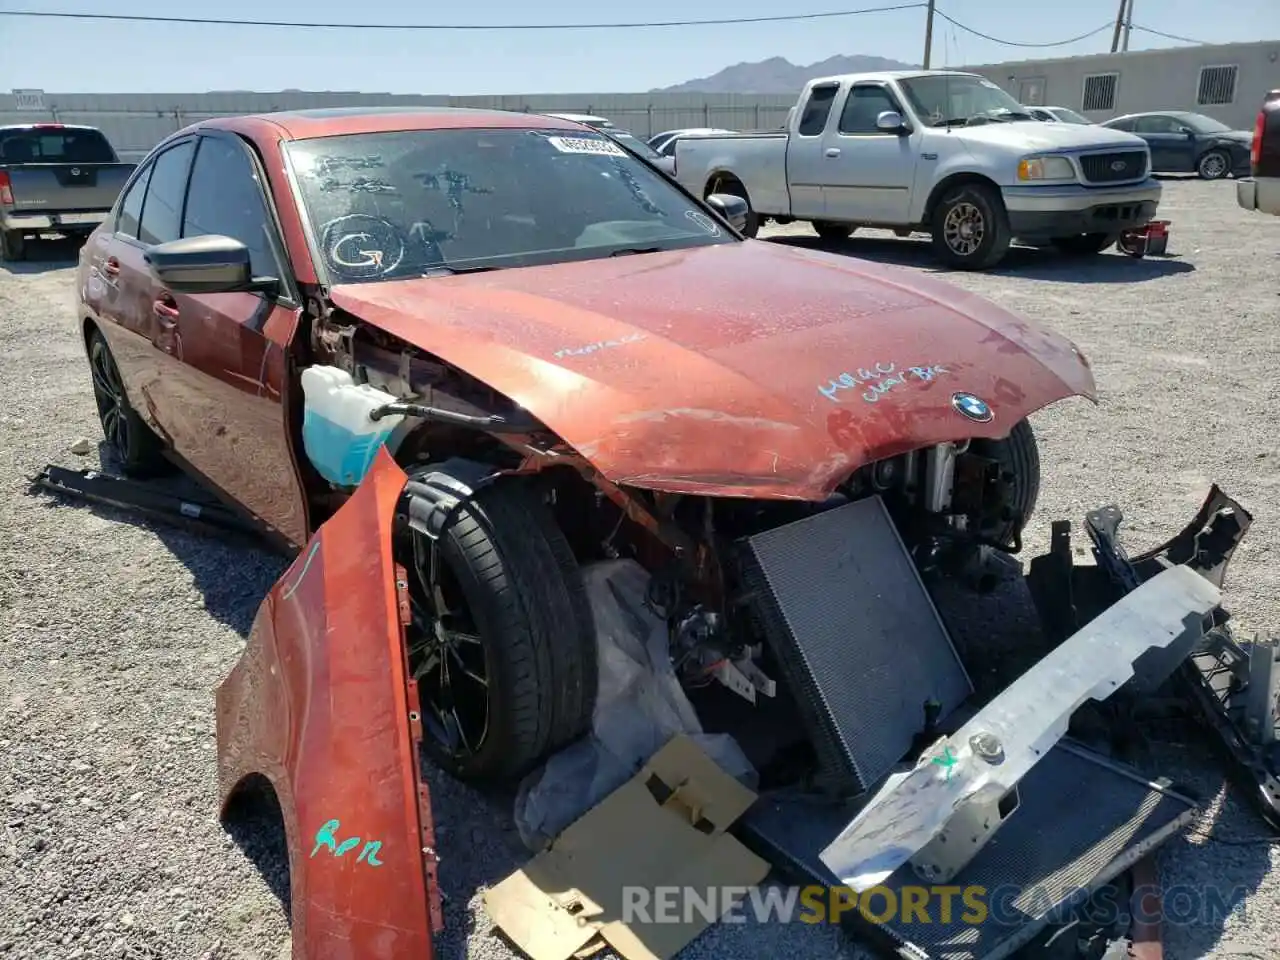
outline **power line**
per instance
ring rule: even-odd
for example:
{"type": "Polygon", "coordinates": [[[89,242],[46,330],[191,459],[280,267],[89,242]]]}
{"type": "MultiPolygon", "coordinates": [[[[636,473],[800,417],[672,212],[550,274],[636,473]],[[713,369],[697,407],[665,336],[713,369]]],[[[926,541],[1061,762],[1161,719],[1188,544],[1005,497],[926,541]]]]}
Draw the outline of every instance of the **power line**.
{"type": "Polygon", "coordinates": [[[1135,23],[1131,25],[1131,29],[1155,35],[1167,39],[1198,45],[1208,45],[1208,42],[1166,33],[1139,25],[1135,23]]]}
{"type": "Polygon", "coordinates": [[[138,15],[79,13],[23,10],[1,10],[0,15],[37,18],[203,25],[218,25],[315,29],[422,31],[529,31],[607,29],[631,29],[746,24],[843,18],[861,15],[924,8],[927,2],[911,2],[860,9],[785,15],[688,20],[599,23],[537,24],[396,24],[239,20],[205,17],[174,17],[138,15]]]}
{"type": "Polygon", "coordinates": [[[1109,21],[1101,26],[1081,35],[1060,41],[1035,43],[1006,40],[995,37],[972,28],[960,22],[939,10],[935,10],[936,16],[947,21],[959,29],[978,37],[1003,46],[1025,48],[1049,48],[1067,46],[1090,38],[1102,32],[1113,28],[1115,22],[1109,21]]]}

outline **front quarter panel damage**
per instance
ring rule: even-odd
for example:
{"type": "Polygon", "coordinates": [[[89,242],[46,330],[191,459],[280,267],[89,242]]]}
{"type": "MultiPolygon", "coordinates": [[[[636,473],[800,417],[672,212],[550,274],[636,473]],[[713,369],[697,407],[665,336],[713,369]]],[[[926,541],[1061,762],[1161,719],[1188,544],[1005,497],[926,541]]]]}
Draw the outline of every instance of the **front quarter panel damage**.
{"type": "Polygon", "coordinates": [[[394,513],[407,477],[383,451],[358,491],[315,535],[262,602],[243,655],[217,692],[219,798],[225,815],[238,788],[262,776],[273,786],[283,814],[289,854],[294,960],[345,960],[432,956],[431,931],[441,924],[429,799],[419,770],[418,745],[421,735],[414,684],[408,679],[402,630],[401,591],[391,548],[394,513]]]}

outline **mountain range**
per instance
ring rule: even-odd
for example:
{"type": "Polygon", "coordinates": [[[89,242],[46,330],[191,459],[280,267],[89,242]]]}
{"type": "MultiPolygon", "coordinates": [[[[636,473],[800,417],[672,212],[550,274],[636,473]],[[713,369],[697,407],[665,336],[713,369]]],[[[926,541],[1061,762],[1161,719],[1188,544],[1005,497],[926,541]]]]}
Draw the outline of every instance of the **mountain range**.
{"type": "Polygon", "coordinates": [[[774,57],[754,63],[740,63],[726,68],[712,75],[649,91],[654,92],[740,93],[748,94],[795,93],[812,78],[841,74],[908,69],[917,69],[917,65],[880,57],[861,55],[839,55],[808,65],[796,65],[782,57],[774,57]]]}

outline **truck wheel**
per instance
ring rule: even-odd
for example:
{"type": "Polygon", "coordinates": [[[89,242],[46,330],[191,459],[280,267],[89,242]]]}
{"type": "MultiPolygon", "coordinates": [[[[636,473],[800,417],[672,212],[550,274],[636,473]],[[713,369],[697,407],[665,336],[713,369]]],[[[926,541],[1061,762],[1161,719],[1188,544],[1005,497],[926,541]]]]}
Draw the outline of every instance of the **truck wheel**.
{"type": "Polygon", "coordinates": [[[1210,150],[1201,157],[1197,164],[1197,172],[1200,178],[1207,180],[1213,180],[1225,178],[1230,171],[1230,159],[1226,153],[1220,150],[1210,150]]]}
{"type": "Polygon", "coordinates": [[[578,566],[568,543],[546,507],[522,480],[502,480],[477,492],[436,541],[410,529],[399,538],[397,552],[409,575],[412,622],[407,631],[410,667],[417,679],[427,751],[441,767],[461,779],[496,781],[518,777],[551,752],[579,737],[589,729],[596,696],[598,669],[593,618],[578,566]]]}
{"type": "Polygon", "coordinates": [[[0,231],[0,260],[11,262],[23,261],[26,257],[26,249],[23,235],[17,231],[0,231]]]}
{"type": "Polygon", "coordinates": [[[820,238],[827,241],[836,241],[849,238],[856,230],[856,226],[826,221],[814,221],[812,225],[815,231],[820,238]]]}
{"type": "Polygon", "coordinates": [[[738,197],[746,203],[748,208],[746,223],[741,232],[745,237],[752,238],[757,236],[761,223],[761,219],[751,205],[749,197],[744,186],[736,180],[725,182],[717,181],[713,182],[706,192],[708,196],[713,193],[723,193],[738,197]]]}
{"type": "MultiPolygon", "coordinates": [[[[1014,425],[1008,436],[999,440],[979,439],[972,441],[970,448],[974,454],[994,460],[1012,476],[1012,508],[1019,515],[1024,526],[1029,520],[1037,504],[1040,485],[1040,461],[1037,441],[1029,422],[1025,418],[1014,425]]],[[[1010,521],[993,530],[983,531],[993,539],[1011,546],[1015,524],[1010,521]]]]}
{"type": "Polygon", "coordinates": [[[935,254],[947,265],[961,269],[978,270],[990,268],[1003,258],[1012,240],[1007,214],[999,194],[992,188],[980,183],[964,183],[946,193],[935,208],[931,224],[932,244],[935,254]]]}
{"type": "Polygon", "coordinates": [[[1115,233],[1091,233],[1064,237],[1053,238],[1051,242],[1061,253],[1074,256],[1080,256],[1096,254],[1106,249],[1115,243],[1120,235],[1115,233]]]}
{"type": "Polygon", "coordinates": [[[93,391],[104,436],[125,475],[141,479],[168,471],[169,463],[163,456],[163,444],[131,406],[124,390],[123,381],[105,339],[100,331],[94,330],[89,338],[88,349],[93,391]]]}

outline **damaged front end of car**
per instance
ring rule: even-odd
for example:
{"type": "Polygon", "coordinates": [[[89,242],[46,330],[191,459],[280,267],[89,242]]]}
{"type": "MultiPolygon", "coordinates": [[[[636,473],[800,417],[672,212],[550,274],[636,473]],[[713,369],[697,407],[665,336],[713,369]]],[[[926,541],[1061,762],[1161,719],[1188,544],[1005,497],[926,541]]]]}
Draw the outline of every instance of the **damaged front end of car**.
{"type": "MultiPolygon", "coordinates": [[[[430,932],[440,927],[433,830],[421,753],[463,777],[471,768],[453,752],[469,746],[459,680],[473,668],[453,639],[469,630],[447,619],[432,549],[463,516],[481,532],[497,517],[489,491],[523,488],[529,514],[544,509],[572,534],[598,660],[584,687],[592,702],[587,727],[550,736],[553,748],[510,773],[527,774],[517,804],[517,825],[531,848],[542,847],[632,774],[672,735],[686,734],[761,794],[737,826],[745,841],[778,869],[800,880],[905,904],[918,888],[1005,891],[1001,909],[916,922],[902,909],[871,921],[866,910],[850,910],[844,919],[902,957],[997,960],[1024,948],[1190,822],[1197,805],[1165,781],[1154,782],[1070,735],[1071,716],[1086,702],[1138,699],[1166,682],[1177,683],[1216,726],[1240,772],[1270,809],[1280,803],[1274,787],[1275,645],[1232,640],[1219,595],[1227,562],[1250,524],[1249,514],[1215,488],[1192,524],[1164,547],[1130,560],[1118,546],[1115,507],[1086,518],[1097,564],[1072,563],[1068,524],[1055,523],[1050,553],[1032,560],[1025,580],[1045,628],[1037,662],[1009,676],[977,636],[960,644],[936,597],[938,581],[992,589],[1013,570],[1005,559],[1019,547],[1027,500],[1001,451],[977,444],[946,444],[864,466],[823,503],[677,495],[613,484],[586,469],[557,470],[549,449],[526,435],[524,457],[497,464],[457,457],[403,469],[383,450],[349,499],[317,533],[262,606],[244,657],[219,691],[219,771],[224,803],[243,785],[265,777],[287,811],[296,958],[339,956],[327,947],[337,936],[367,946],[362,956],[430,956],[430,932]]],[[[490,562],[509,568],[514,598],[559,603],[496,542],[490,562]]]]}

